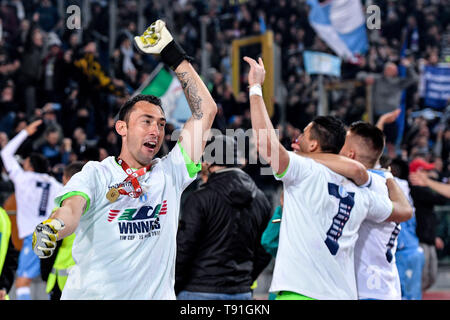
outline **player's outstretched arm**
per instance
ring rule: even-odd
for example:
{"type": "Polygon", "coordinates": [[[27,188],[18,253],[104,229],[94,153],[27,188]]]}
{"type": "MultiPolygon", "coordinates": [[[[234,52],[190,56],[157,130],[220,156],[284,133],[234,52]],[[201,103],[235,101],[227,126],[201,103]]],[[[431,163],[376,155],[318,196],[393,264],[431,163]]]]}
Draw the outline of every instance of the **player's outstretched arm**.
{"type": "Polygon", "coordinates": [[[56,210],[50,217],[50,218],[44,221],[37,226],[33,234],[33,240],[32,244],[34,252],[41,258],[47,258],[51,256],[56,246],[56,242],[73,233],[78,226],[81,217],[87,206],[87,202],[83,196],[75,195],[64,200],[61,207],[56,210]]]}
{"type": "Polygon", "coordinates": [[[361,186],[367,184],[369,181],[369,175],[364,165],[357,161],[344,156],[328,153],[304,153],[297,151],[295,153],[305,157],[308,157],[322,164],[327,167],[331,170],[353,181],[356,185],[361,186]]]}
{"type": "Polygon", "coordinates": [[[410,204],[408,200],[401,189],[392,177],[386,179],[386,183],[388,190],[389,194],[389,198],[390,198],[393,204],[393,209],[392,213],[386,221],[393,221],[398,223],[406,221],[412,218],[413,213],[413,209],[410,204]]]}
{"type": "Polygon", "coordinates": [[[42,120],[36,120],[31,123],[11,140],[1,151],[1,157],[4,164],[5,168],[9,174],[14,176],[15,172],[20,170],[24,170],[22,168],[14,156],[17,150],[28,137],[33,135],[37,131],[38,127],[42,124],[42,120]]]}
{"type": "Polygon", "coordinates": [[[276,174],[282,174],[287,168],[289,164],[289,154],[279,141],[272,124],[265,105],[262,95],[262,86],[265,76],[265,71],[262,59],[259,58],[258,62],[248,57],[244,57],[244,59],[250,66],[248,78],[250,90],[250,105],[252,129],[257,141],[257,148],[259,153],[270,165],[276,174]]]}
{"type": "Polygon", "coordinates": [[[409,179],[412,185],[417,186],[429,187],[438,193],[445,197],[450,198],[450,185],[445,183],[443,183],[433,180],[429,178],[426,172],[422,171],[418,171],[409,175],[409,179]]]}
{"type": "Polygon", "coordinates": [[[186,122],[179,139],[182,146],[192,160],[196,163],[201,159],[206,142],[206,133],[211,127],[217,112],[217,106],[203,81],[198,74],[189,61],[189,58],[184,51],[173,38],[162,20],[157,20],[139,37],[135,37],[135,45],[141,52],[160,55],[164,63],[168,66],[173,69],[181,84],[190,107],[192,114],[191,118],[186,122]]]}

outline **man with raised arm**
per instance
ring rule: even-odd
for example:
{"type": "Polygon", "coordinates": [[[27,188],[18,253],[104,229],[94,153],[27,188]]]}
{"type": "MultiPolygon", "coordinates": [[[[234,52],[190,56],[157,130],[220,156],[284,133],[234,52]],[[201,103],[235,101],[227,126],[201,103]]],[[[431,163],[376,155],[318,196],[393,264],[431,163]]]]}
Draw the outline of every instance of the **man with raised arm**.
{"type": "Polygon", "coordinates": [[[14,187],[17,206],[17,222],[19,238],[23,240],[23,244],[20,252],[19,261],[15,282],[16,292],[16,296],[18,300],[31,300],[31,292],[30,287],[33,279],[39,276],[41,272],[39,260],[33,252],[32,247],[32,235],[36,224],[50,216],[53,206],[53,199],[62,188],[62,184],[49,175],[49,164],[47,160],[43,155],[36,153],[32,153],[24,159],[22,166],[15,157],[15,153],[28,137],[33,136],[37,131],[43,120],[35,120],[13,138],[1,151],[1,157],[10,179],[14,183],[14,187]]]}
{"type": "Polygon", "coordinates": [[[126,102],[119,111],[119,118],[115,125],[116,130],[122,139],[122,148],[119,157],[109,157],[101,162],[88,162],[79,173],[75,174],[55,200],[61,207],[47,220],[37,226],[34,235],[34,250],[39,256],[44,257],[51,255],[56,241],[74,232],[76,236],[73,245],[73,255],[76,265],[71,270],[62,294],[62,299],[175,299],[174,286],[176,246],[176,237],[181,193],[195,178],[200,168],[199,162],[206,142],[203,138],[204,133],[211,128],[217,108],[209,92],[190,62],[184,51],[173,39],[162,20],[157,20],[141,36],[135,38],[136,48],[147,54],[159,54],[165,63],[174,70],[181,83],[192,112],[192,117],[186,122],[176,145],[163,159],[154,158],[161,146],[165,133],[165,117],[163,107],[157,96],[139,95],[126,102]]]}
{"type": "MultiPolygon", "coordinates": [[[[261,87],[264,81],[265,73],[262,58],[257,62],[251,58],[245,57],[250,66],[249,76],[251,120],[259,152],[270,164],[277,178],[283,182],[284,198],[283,218],[281,222],[279,244],[270,291],[277,293],[277,299],[294,299],[298,300],[321,299],[357,299],[357,292],[354,265],[354,249],[357,238],[357,232],[363,220],[367,219],[377,222],[389,220],[407,220],[413,210],[405,210],[403,203],[398,201],[400,191],[388,183],[389,193],[392,200],[384,196],[380,196],[365,188],[359,188],[347,178],[334,172],[313,160],[286,150],[279,142],[269,118],[263,101],[261,87]]],[[[346,132],[343,124],[337,119],[328,116],[315,118],[304,130],[300,138],[300,151],[306,153],[317,153],[322,157],[327,152],[336,155],[344,145],[346,132]]]]}

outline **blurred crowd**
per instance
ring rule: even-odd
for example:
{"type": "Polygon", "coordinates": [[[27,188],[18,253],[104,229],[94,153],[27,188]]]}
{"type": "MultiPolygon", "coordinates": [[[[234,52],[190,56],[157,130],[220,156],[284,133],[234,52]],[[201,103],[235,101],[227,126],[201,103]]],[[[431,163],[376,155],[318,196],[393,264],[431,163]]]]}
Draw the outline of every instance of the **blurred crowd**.
{"type": "MultiPolygon", "coordinates": [[[[88,25],[72,30],[66,27],[66,17],[61,15],[55,0],[2,0],[0,4],[1,35],[0,40],[0,149],[33,119],[41,118],[45,121],[36,135],[21,147],[18,153],[22,158],[32,151],[40,152],[49,159],[52,173],[60,180],[65,166],[74,161],[101,160],[110,155],[119,155],[120,140],[114,130],[114,118],[119,108],[135,91],[158,64],[157,58],[140,54],[133,47],[133,37],[138,33],[137,26],[139,5],[137,1],[117,0],[117,39],[109,39],[109,14],[108,1],[90,1],[90,17],[88,25]],[[115,46],[110,55],[111,40],[115,46]]],[[[227,128],[241,128],[245,130],[251,127],[248,96],[246,91],[233,95],[231,79],[231,44],[234,39],[260,34],[268,30],[273,30],[275,43],[281,50],[281,83],[274,84],[285,87],[287,94],[285,101],[275,101],[275,110],[272,121],[280,130],[280,138],[288,149],[293,141],[317,113],[318,99],[318,78],[306,73],[303,61],[304,49],[332,53],[311,27],[308,21],[308,6],[305,1],[267,0],[234,1],[230,0],[177,0],[164,4],[160,1],[146,1],[143,14],[147,23],[165,17],[178,41],[193,59],[196,69],[201,70],[202,52],[207,51],[207,72],[203,76],[219,108],[213,127],[223,131],[227,128]],[[201,18],[206,22],[206,46],[201,46],[201,18]]],[[[409,82],[402,89],[406,89],[404,129],[387,132],[393,145],[385,151],[387,157],[409,162],[418,156],[435,165],[438,179],[444,183],[450,180],[450,107],[430,112],[419,93],[421,71],[425,65],[433,65],[448,61],[450,54],[450,0],[423,0],[405,1],[382,0],[377,1],[363,1],[364,5],[375,4],[381,8],[381,30],[368,30],[369,51],[355,63],[343,62],[341,79],[326,77],[325,85],[347,82],[351,85],[328,92],[327,96],[330,113],[348,124],[366,117],[366,85],[374,85],[377,75],[387,78],[399,78],[399,68],[404,67],[411,71],[409,82]]],[[[279,186],[272,176],[261,176],[259,168],[264,165],[259,163],[244,168],[264,191],[273,193],[279,186]]],[[[2,171],[0,189],[2,202],[12,190],[6,174],[2,171]]],[[[160,156],[174,144],[169,140],[173,127],[169,123],[166,130],[166,141],[160,156]]],[[[72,3],[82,7],[83,1],[64,1],[65,8],[72,3]]],[[[246,79],[243,75],[241,88],[246,88],[246,79]]],[[[373,111],[377,119],[377,108],[373,111]]]]}

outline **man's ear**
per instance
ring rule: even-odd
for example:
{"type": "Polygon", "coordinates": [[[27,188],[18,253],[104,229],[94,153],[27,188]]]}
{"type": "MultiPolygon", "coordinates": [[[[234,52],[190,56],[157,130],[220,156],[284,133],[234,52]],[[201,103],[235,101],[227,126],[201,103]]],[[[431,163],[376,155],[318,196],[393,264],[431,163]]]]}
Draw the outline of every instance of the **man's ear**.
{"type": "Polygon", "coordinates": [[[356,156],[356,154],[352,148],[348,153],[347,157],[354,160],[356,156]]]}
{"type": "Polygon", "coordinates": [[[125,136],[127,133],[127,126],[126,122],[122,120],[118,120],[117,122],[116,120],[115,126],[116,132],[121,136],[125,136]]]}
{"type": "Polygon", "coordinates": [[[316,152],[319,148],[319,144],[317,140],[311,140],[309,143],[309,152],[316,152]]]}

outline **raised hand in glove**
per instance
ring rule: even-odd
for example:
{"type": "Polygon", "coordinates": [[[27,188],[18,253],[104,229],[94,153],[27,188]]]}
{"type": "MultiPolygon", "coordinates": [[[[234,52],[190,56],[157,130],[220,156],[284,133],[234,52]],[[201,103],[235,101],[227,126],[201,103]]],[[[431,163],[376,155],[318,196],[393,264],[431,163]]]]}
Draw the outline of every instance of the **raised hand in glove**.
{"type": "Polygon", "coordinates": [[[170,33],[167,29],[164,21],[160,20],[157,20],[148,27],[141,36],[134,37],[134,42],[137,49],[141,52],[147,54],[153,54],[160,55],[163,62],[174,70],[175,70],[182,61],[185,60],[191,61],[192,59],[186,55],[186,53],[175,41],[170,33]]]}
{"type": "Polygon", "coordinates": [[[56,243],[59,239],[58,238],[58,232],[64,228],[64,224],[61,220],[57,219],[48,219],[37,225],[33,234],[32,241],[32,245],[34,253],[40,258],[47,258],[51,256],[53,252],[56,247],[56,243]]]}

